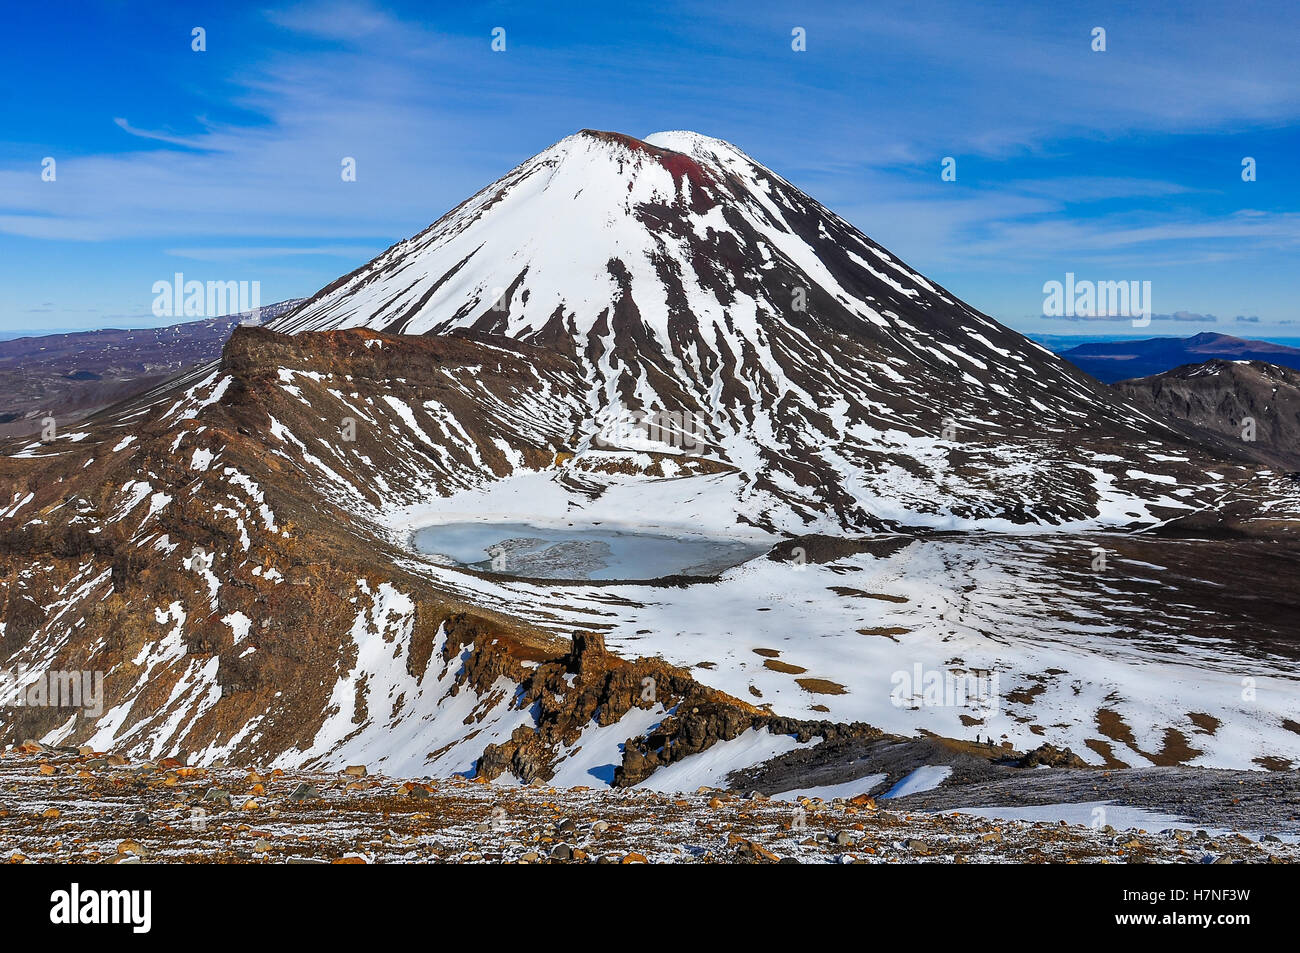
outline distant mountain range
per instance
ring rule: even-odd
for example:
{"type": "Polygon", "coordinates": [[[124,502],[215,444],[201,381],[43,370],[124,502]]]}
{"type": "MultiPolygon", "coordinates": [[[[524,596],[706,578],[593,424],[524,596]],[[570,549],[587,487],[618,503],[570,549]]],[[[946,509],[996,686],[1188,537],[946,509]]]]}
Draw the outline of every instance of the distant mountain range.
{"type": "Polygon", "coordinates": [[[291,299],[245,313],[203,319],[159,328],[94,330],[21,337],[0,341],[0,436],[32,433],[39,429],[42,416],[53,415],[62,423],[73,421],[115,402],[139,394],[181,370],[216,359],[234,327],[241,324],[258,324],[274,319],[298,304],[303,299],[291,299]]]}
{"type": "Polygon", "coordinates": [[[1300,348],[1264,341],[1243,339],[1219,333],[1205,332],[1186,338],[1160,337],[1140,340],[1099,342],[1085,344],[1059,352],[1061,356],[1090,375],[1106,383],[1151,376],[1188,364],[1199,364],[1212,360],[1260,361],[1300,370],[1300,348]]]}

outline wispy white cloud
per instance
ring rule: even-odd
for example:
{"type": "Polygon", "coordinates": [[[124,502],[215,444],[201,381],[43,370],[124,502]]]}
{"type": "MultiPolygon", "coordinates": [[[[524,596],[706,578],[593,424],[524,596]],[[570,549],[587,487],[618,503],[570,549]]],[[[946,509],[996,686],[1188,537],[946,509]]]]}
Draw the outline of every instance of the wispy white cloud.
{"type": "Polygon", "coordinates": [[[324,2],[298,3],[283,9],[268,10],[265,15],[270,21],[290,31],[328,39],[358,42],[377,35],[390,35],[403,31],[403,26],[397,18],[372,4],[345,0],[324,0],[324,2]]]}
{"type": "Polygon", "coordinates": [[[210,147],[201,137],[185,137],[163,132],[140,129],[131,125],[127,119],[120,117],[115,117],[113,123],[132,136],[144,139],[162,142],[191,149],[203,149],[210,147]]]}

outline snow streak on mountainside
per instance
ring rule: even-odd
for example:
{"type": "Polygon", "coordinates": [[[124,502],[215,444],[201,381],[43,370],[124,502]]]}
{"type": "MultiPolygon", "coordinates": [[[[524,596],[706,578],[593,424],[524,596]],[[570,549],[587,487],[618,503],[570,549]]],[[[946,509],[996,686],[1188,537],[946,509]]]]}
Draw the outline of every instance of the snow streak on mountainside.
{"type": "MultiPolygon", "coordinates": [[[[660,133],[645,140],[586,130],[533,157],[423,231],[322,291],[272,327],[286,333],[356,327],[406,334],[443,334],[470,329],[540,344],[571,356],[581,369],[590,420],[625,410],[689,414],[703,431],[707,455],[735,467],[741,476],[733,507],[738,520],[770,529],[864,529],[899,524],[958,526],[980,521],[1059,523],[1095,519],[1126,522],[1137,512],[1124,501],[1151,498],[1153,486],[1107,464],[1115,441],[1146,459],[1160,440],[1180,440],[1179,432],[1119,398],[1035,344],[973,310],[903,264],[838,217],[728,143],[687,132],[660,133]]],[[[1193,495],[1205,475],[1186,473],[1180,481],[1193,495]]],[[[599,427],[589,424],[573,441],[580,451],[599,427]]],[[[1170,500],[1170,513],[1190,503],[1170,500]]]]}

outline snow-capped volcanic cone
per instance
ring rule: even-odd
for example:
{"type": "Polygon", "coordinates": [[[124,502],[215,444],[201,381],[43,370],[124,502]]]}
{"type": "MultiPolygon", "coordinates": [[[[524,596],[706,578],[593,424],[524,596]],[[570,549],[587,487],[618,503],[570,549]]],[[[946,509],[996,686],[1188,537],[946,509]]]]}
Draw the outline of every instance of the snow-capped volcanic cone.
{"type": "Polygon", "coordinates": [[[571,443],[581,454],[602,420],[626,412],[683,414],[712,458],[738,471],[732,502],[739,520],[772,529],[867,528],[899,524],[951,526],[992,519],[1018,523],[1150,519],[1154,485],[1106,462],[1135,452],[1163,484],[1168,463],[1147,465],[1149,439],[1181,441],[1183,435],[1130,404],[1029,340],[984,316],[912,270],[849,224],[728,143],[689,132],[661,132],[645,140],[585,129],[528,160],[414,236],[326,288],[271,327],[284,333],[360,327],[406,335],[471,331],[506,336],[560,351],[578,362],[586,392],[567,396],[580,408],[571,443]]]}

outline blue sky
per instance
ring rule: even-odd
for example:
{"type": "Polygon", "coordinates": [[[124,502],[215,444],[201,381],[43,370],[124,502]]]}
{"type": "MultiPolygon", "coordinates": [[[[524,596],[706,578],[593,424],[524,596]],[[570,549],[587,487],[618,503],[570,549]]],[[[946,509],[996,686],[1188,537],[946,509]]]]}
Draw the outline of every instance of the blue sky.
{"type": "Polygon", "coordinates": [[[263,303],[311,293],[429,222],[519,162],[583,126],[639,135],[683,127],[730,140],[967,301],[1021,331],[1068,334],[1188,334],[1207,329],[1248,336],[1300,336],[1299,34],[1294,3],[1070,4],[680,3],[379,3],[325,0],[292,5],[85,3],[55,15],[39,4],[9,5],[0,45],[0,330],[152,325],[152,284],[182,270],[187,279],[261,281],[263,303]],[[1044,319],[1042,285],[1068,272],[1081,279],[1150,281],[1156,321],[1140,332],[1124,321],[1044,319]],[[357,182],[340,180],[341,157],[357,158],[357,182]],[[205,28],[207,51],[191,51],[191,29],[205,28]],[[791,50],[792,28],[806,29],[807,51],[791,50]],[[957,180],[940,181],[945,156],[957,160],[957,180]],[[1107,52],[1090,49],[1096,26],[1106,28],[1107,52]],[[1241,181],[1245,156],[1257,161],[1257,181],[1241,181]],[[45,156],[56,159],[56,181],[40,179],[45,156]],[[491,51],[491,32],[506,29],[506,51],[491,51]]]}

